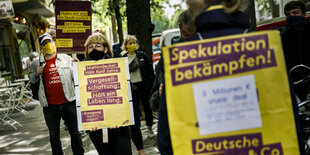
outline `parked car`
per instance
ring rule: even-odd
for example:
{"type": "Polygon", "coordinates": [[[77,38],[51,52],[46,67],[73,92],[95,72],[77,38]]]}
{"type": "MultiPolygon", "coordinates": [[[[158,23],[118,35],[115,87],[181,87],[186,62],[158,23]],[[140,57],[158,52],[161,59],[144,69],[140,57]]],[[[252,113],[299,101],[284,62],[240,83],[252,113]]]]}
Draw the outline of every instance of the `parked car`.
{"type": "Polygon", "coordinates": [[[161,52],[160,46],[159,45],[160,41],[160,37],[156,37],[158,38],[153,39],[152,44],[152,53],[153,67],[155,71],[155,64],[157,64],[160,58],[161,52]]]}
{"type": "Polygon", "coordinates": [[[162,32],[160,40],[160,44],[159,45],[161,50],[164,47],[169,46],[175,43],[179,42],[180,38],[180,31],[177,27],[177,29],[173,29],[167,30],[162,32]]]}
{"type": "Polygon", "coordinates": [[[159,45],[160,41],[160,38],[161,34],[159,33],[155,33],[157,34],[152,34],[152,51],[153,53],[152,58],[153,62],[154,62],[158,61],[160,57],[160,52],[161,54],[159,45]]]}
{"type": "Polygon", "coordinates": [[[180,38],[180,31],[177,27],[177,29],[172,29],[166,30],[162,32],[160,38],[157,38],[153,39],[153,47],[152,45],[153,53],[152,57],[153,61],[153,67],[155,71],[156,64],[157,66],[159,60],[161,56],[162,50],[163,47],[172,45],[173,44],[179,42],[180,38]]]}

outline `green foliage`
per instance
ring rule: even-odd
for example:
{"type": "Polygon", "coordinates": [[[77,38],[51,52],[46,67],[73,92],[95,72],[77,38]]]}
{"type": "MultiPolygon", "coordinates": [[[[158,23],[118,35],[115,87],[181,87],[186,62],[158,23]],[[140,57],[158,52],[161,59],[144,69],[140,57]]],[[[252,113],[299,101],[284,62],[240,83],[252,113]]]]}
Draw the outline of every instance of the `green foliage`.
{"type": "MultiPolygon", "coordinates": [[[[99,29],[105,31],[109,31],[112,25],[111,20],[111,16],[115,16],[114,10],[114,6],[110,7],[109,3],[112,3],[113,5],[113,0],[91,0],[92,6],[92,29],[94,30],[99,29]]],[[[127,22],[125,16],[127,15],[125,14],[126,8],[126,1],[124,0],[118,0],[118,6],[120,7],[120,11],[123,25],[123,29],[125,27],[127,27],[127,22]]]]}
{"type": "Polygon", "coordinates": [[[178,27],[177,22],[179,14],[183,11],[180,4],[185,3],[185,0],[179,0],[181,1],[177,4],[171,5],[169,0],[151,0],[151,18],[152,22],[155,26],[155,31],[154,29],[153,34],[157,33],[161,33],[163,31],[169,29],[176,28],[178,27]],[[174,14],[171,18],[171,20],[168,18],[164,11],[164,4],[169,5],[167,6],[172,7],[176,10],[174,14]]]}
{"type": "Polygon", "coordinates": [[[6,76],[5,79],[5,81],[12,81],[12,76],[6,76]]]}
{"type": "MultiPolygon", "coordinates": [[[[260,11],[258,11],[260,15],[265,15],[270,16],[271,14],[270,10],[270,6],[267,0],[255,0],[255,4],[256,3],[258,8],[255,9],[260,11]]],[[[257,19],[258,21],[263,20],[264,16],[258,16],[261,18],[257,19]]]]}
{"type": "MultiPolygon", "coordinates": [[[[177,23],[178,15],[180,14],[181,10],[181,4],[186,2],[184,1],[186,0],[182,0],[177,4],[171,5],[169,0],[150,0],[151,12],[151,20],[154,25],[155,25],[155,29],[152,33],[160,33],[165,30],[178,27],[177,23]],[[176,11],[171,20],[165,14],[164,9],[164,5],[168,5],[169,7],[173,7],[176,11]]],[[[93,30],[98,29],[100,29],[104,31],[109,31],[109,28],[111,28],[111,16],[115,16],[114,9],[109,6],[109,1],[114,1],[112,0],[91,0],[92,6],[92,28],[93,30]]],[[[125,30],[127,26],[126,11],[126,0],[118,0],[118,6],[120,7],[121,19],[123,24],[123,28],[125,28],[125,30]]]]}
{"type": "Polygon", "coordinates": [[[258,10],[258,13],[259,15],[256,20],[258,21],[262,21],[273,18],[277,17],[279,14],[279,9],[274,8],[271,6],[278,7],[279,7],[279,2],[276,0],[255,0],[256,6],[255,10],[258,10]]]}
{"type": "Polygon", "coordinates": [[[29,72],[27,71],[23,71],[21,75],[24,76],[29,74],[29,72]]]}
{"type": "Polygon", "coordinates": [[[151,12],[151,18],[152,18],[151,20],[154,25],[155,25],[155,30],[154,28],[153,34],[156,33],[160,33],[165,30],[169,29],[169,25],[170,21],[168,17],[167,17],[162,9],[156,8],[158,9],[153,9],[155,10],[151,12]]]}
{"type": "MultiPolygon", "coordinates": [[[[0,85],[1,85],[5,82],[7,81],[5,80],[1,80],[0,78],[0,85]]],[[[0,75],[0,77],[1,77],[1,76],[0,75]]]]}
{"type": "Polygon", "coordinates": [[[23,57],[28,57],[29,53],[29,50],[26,42],[23,40],[18,39],[18,43],[19,47],[20,55],[23,59],[23,57]]]}
{"type": "Polygon", "coordinates": [[[151,0],[150,6],[151,8],[151,13],[154,12],[155,12],[159,9],[164,9],[163,5],[166,4],[170,5],[169,4],[169,0],[151,0]]]}
{"type": "Polygon", "coordinates": [[[110,18],[111,17],[107,15],[112,13],[110,13],[108,2],[109,4],[109,0],[93,0],[91,1],[92,5],[92,28],[93,30],[100,29],[104,31],[106,31],[108,27],[112,26],[111,25],[110,18]]]}
{"type": "Polygon", "coordinates": [[[170,0],[150,0],[151,2],[150,7],[151,5],[151,12],[156,11],[156,9],[164,9],[164,5],[169,5],[167,6],[172,7],[177,10],[181,8],[181,4],[186,2],[184,1],[186,0],[179,0],[179,3],[172,5],[170,2],[170,0]]]}
{"type": "Polygon", "coordinates": [[[178,20],[179,16],[184,10],[180,8],[181,9],[176,10],[173,16],[172,17],[169,27],[170,28],[178,28],[179,27],[178,24],[178,20]]]}

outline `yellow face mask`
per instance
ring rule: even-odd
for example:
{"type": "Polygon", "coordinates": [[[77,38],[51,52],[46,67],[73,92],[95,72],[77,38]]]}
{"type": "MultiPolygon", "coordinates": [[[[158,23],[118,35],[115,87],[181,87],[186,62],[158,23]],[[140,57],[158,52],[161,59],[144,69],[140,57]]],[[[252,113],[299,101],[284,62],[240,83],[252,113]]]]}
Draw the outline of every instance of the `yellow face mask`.
{"type": "Polygon", "coordinates": [[[132,45],[127,45],[127,48],[128,52],[132,52],[136,50],[136,44],[130,44],[132,45]]]}
{"type": "Polygon", "coordinates": [[[43,53],[44,57],[46,54],[50,54],[56,51],[56,47],[54,43],[49,43],[51,42],[48,43],[44,46],[42,46],[43,53]]]}

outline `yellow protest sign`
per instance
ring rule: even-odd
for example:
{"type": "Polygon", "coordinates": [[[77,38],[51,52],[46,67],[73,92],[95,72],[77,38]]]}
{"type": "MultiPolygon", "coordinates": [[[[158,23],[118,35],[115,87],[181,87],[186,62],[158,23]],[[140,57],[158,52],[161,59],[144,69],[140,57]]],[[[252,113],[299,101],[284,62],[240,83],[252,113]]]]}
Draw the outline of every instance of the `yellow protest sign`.
{"type": "Polygon", "coordinates": [[[128,58],[120,58],[118,59],[107,59],[96,61],[87,61],[74,63],[74,73],[75,89],[77,106],[78,124],[79,130],[89,130],[94,127],[102,128],[106,128],[118,126],[126,126],[134,124],[133,110],[131,92],[129,80],[130,80],[128,69],[128,58]]]}
{"type": "Polygon", "coordinates": [[[282,155],[284,154],[295,155],[299,154],[298,144],[289,86],[279,32],[275,31],[269,31],[235,35],[172,45],[172,46],[164,48],[165,80],[168,116],[172,145],[174,154],[178,154],[241,155],[282,155]]]}

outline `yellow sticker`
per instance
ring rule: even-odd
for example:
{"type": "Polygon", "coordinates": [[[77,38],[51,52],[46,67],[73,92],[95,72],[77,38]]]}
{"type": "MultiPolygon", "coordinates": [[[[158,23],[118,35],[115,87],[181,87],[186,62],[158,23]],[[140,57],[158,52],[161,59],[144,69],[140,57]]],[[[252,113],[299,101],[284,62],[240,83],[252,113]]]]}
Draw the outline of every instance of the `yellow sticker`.
{"type": "Polygon", "coordinates": [[[56,39],[56,46],[60,48],[72,48],[73,46],[73,39],[56,39]]]}

